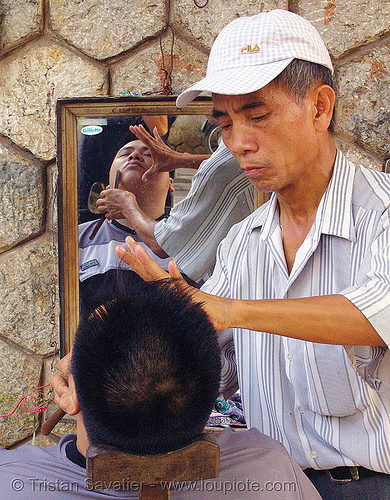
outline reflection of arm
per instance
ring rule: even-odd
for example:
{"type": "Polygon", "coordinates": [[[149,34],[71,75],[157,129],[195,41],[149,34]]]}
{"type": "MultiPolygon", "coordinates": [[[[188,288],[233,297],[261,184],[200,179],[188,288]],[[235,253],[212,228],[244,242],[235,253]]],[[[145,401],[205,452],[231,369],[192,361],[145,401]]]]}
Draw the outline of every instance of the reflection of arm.
{"type": "Polygon", "coordinates": [[[157,128],[158,131],[161,136],[167,135],[168,131],[168,117],[165,115],[156,115],[154,116],[142,116],[143,120],[150,131],[153,131],[154,128],[157,128]]]}
{"type": "Polygon", "coordinates": [[[101,192],[101,198],[96,203],[99,211],[106,214],[106,218],[111,219],[127,219],[132,227],[144,243],[160,258],[167,258],[168,256],[158,244],[154,236],[154,229],[156,221],[143,212],[140,208],[133,193],[120,189],[108,189],[101,192]]]}
{"type": "Polygon", "coordinates": [[[170,164],[170,171],[179,168],[185,168],[198,169],[198,168],[202,162],[211,156],[208,154],[199,154],[183,153],[175,151],[174,159],[170,164]]]}
{"type": "Polygon", "coordinates": [[[167,258],[168,256],[158,244],[154,234],[154,228],[157,222],[142,211],[138,205],[134,196],[123,206],[122,212],[125,218],[130,221],[133,228],[144,243],[160,258],[167,258]]]}

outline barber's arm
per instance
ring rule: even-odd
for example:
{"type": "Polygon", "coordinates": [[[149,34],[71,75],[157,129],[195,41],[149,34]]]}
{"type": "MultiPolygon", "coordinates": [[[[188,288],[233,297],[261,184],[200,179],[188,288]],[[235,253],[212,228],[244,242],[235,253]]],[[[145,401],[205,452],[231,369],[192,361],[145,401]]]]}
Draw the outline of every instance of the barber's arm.
{"type": "Polygon", "coordinates": [[[210,155],[198,154],[193,154],[178,152],[173,150],[167,146],[161,138],[157,129],[155,127],[153,130],[154,137],[151,136],[142,125],[137,126],[130,126],[129,128],[132,133],[147,146],[151,153],[153,160],[153,166],[143,174],[142,180],[145,182],[153,175],[158,172],[168,172],[183,167],[197,169],[203,160],[208,159],[210,155]]]}
{"type": "MultiPolygon", "coordinates": [[[[341,295],[333,295],[296,299],[252,300],[243,300],[231,299],[211,295],[196,289],[190,291],[194,300],[202,303],[217,331],[235,327],[266,332],[319,343],[346,345],[366,345],[386,347],[385,343],[359,309],[346,298],[341,295]]],[[[180,279],[180,273],[172,260],[169,265],[169,275],[161,269],[133,239],[127,237],[126,242],[130,251],[127,251],[121,247],[116,247],[116,254],[146,281],[170,277],[180,279]]],[[[179,281],[179,286],[188,286],[179,281]]]]}

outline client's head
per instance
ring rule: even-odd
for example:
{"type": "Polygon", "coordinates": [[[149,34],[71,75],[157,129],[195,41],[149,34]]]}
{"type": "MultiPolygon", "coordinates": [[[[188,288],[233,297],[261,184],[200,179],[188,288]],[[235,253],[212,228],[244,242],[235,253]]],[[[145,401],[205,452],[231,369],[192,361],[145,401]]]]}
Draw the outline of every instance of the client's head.
{"type": "Polygon", "coordinates": [[[162,215],[168,194],[174,192],[173,181],[168,172],[158,172],[149,178],[147,182],[142,181],[143,174],[152,166],[153,162],[152,156],[147,146],[139,140],[133,140],[123,145],[117,152],[114,158],[110,169],[109,178],[109,185],[114,188],[116,174],[119,169],[121,174],[120,179],[119,188],[134,194],[140,207],[149,214],[150,210],[154,209],[158,205],[158,215],[162,215]]]}
{"type": "Polygon", "coordinates": [[[131,272],[122,271],[111,289],[103,291],[96,307],[81,319],[73,347],[71,369],[87,435],[90,443],[116,446],[134,453],[145,454],[163,453],[185,445],[202,432],[218,392],[220,373],[220,358],[216,334],[205,312],[185,293],[174,289],[166,282],[148,283],[144,282],[131,272]]]}

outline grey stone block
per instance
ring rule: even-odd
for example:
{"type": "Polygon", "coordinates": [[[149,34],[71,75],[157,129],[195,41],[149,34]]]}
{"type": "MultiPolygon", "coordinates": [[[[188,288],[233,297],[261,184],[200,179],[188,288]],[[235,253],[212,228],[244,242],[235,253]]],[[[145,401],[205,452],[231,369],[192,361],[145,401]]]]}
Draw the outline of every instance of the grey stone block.
{"type": "Polygon", "coordinates": [[[203,8],[198,8],[194,1],[184,0],[175,0],[173,7],[173,20],[176,25],[187,32],[195,40],[207,48],[210,49],[215,38],[224,27],[233,20],[238,17],[248,16],[278,8],[288,10],[288,0],[265,0],[260,2],[257,0],[249,0],[243,2],[220,0],[197,0],[198,5],[203,5],[208,4],[203,8]]]}
{"type": "Polygon", "coordinates": [[[38,35],[42,18],[42,0],[2,0],[1,7],[0,51],[5,51],[21,43],[25,38],[38,35]]]}
{"type": "Polygon", "coordinates": [[[0,288],[2,292],[0,298],[0,335],[17,345],[41,356],[50,353],[53,349],[50,345],[52,333],[58,334],[58,317],[57,272],[57,258],[49,238],[43,236],[4,254],[0,255],[0,288]],[[55,316],[55,323],[53,327],[50,323],[54,311],[55,316]],[[55,310],[51,305],[54,298],[55,310]]]}
{"type": "Polygon", "coordinates": [[[29,150],[37,157],[44,160],[50,160],[56,156],[56,123],[55,108],[57,98],[62,97],[101,95],[106,94],[108,86],[107,76],[107,69],[74,54],[74,52],[48,39],[42,39],[28,45],[23,49],[0,61],[0,133],[10,138],[18,145],[29,150]]]}
{"type": "Polygon", "coordinates": [[[11,248],[28,239],[32,239],[44,231],[45,205],[45,196],[44,189],[45,173],[43,165],[26,158],[12,151],[0,142],[0,204],[1,208],[0,215],[0,253],[11,248]]]}
{"type": "Polygon", "coordinates": [[[385,34],[390,32],[389,16],[390,14],[390,3],[386,0],[382,1],[374,0],[353,0],[342,2],[334,0],[298,0],[298,13],[310,21],[317,29],[322,36],[330,52],[335,58],[339,58],[342,54],[367,43],[369,41],[375,41],[385,34]]]}
{"type": "Polygon", "coordinates": [[[146,39],[158,34],[165,24],[165,13],[164,0],[130,0],[126,1],[118,0],[86,0],[81,2],[77,0],[55,0],[50,2],[51,27],[55,33],[90,56],[99,60],[109,58],[134,47],[146,39]]]}
{"type": "Polygon", "coordinates": [[[340,99],[336,121],[338,130],[347,134],[370,152],[379,155],[383,158],[390,157],[390,49],[387,45],[376,48],[360,57],[349,61],[338,68],[337,75],[338,84],[340,89],[340,99]]]}
{"type": "MultiPolygon", "coordinates": [[[[30,400],[31,391],[39,385],[41,370],[41,362],[33,357],[22,353],[21,351],[6,343],[0,339],[0,414],[4,415],[12,412],[16,405],[22,397],[28,396],[28,400],[26,404],[29,409],[33,410],[30,400]]],[[[22,404],[11,417],[0,418],[0,446],[7,447],[32,435],[38,424],[38,414],[31,414],[25,411],[22,404]]],[[[38,406],[39,397],[33,397],[34,404],[38,406]]]]}

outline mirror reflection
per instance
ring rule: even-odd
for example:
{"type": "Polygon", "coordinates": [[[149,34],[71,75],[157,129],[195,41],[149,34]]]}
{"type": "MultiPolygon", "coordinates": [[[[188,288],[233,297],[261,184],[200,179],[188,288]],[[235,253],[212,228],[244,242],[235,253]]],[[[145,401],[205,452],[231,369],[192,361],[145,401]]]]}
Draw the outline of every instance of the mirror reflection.
{"type": "MultiPolygon", "coordinates": [[[[155,254],[137,233],[131,206],[136,205],[144,215],[157,222],[167,217],[175,201],[175,173],[166,171],[155,173],[145,181],[142,176],[155,162],[148,145],[143,142],[128,128],[132,125],[142,125],[147,133],[153,133],[171,149],[192,154],[203,154],[207,159],[207,152],[218,147],[218,127],[212,125],[206,117],[161,116],[92,118],[79,118],[78,123],[78,224],[80,297],[81,312],[89,311],[99,290],[107,288],[114,278],[113,273],[123,264],[115,253],[115,248],[118,244],[124,246],[126,237],[130,235],[156,260],[163,269],[167,269],[170,258],[161,251],[155,254]]],[[[180,197],[185,196],[187,189],[182,187],[180,197]]],[[[176,180],[183,181],[180,171],[176,176],[176,180]]],[[[187,181],[192,176],[187,172],[187,181]]]]}
{"type": "MultiPolygon", "coordinates": [[[[60,187],[59,185],[59,231],[61,318],[61,354],[69,352],[80,313],[79,306],[88,308],[94,296],[109,278],[110,273],[122,264],[113,251],[117,244],[123,244],[129,234],[138,241],[143,241],[138,236],[131,217],[127,217],[129,206],[137,206],[147,219],[157,222],[167,217],[172,207],[187,195],[195,168],[178,168],[174,172],[162,171],[143,179],[145,173],[154,162],[148,146],[128,127],[142,124],[144,132],[155,140],[161,141],[168,150],[196,156],[197,164],[219,146],[219,128],[208,120],[211,109],[210,99],[205,99],[183,112],[175,107],[173,96],[152,99],[146,98],[66,99],[58,101],[60,187]]],[[[153,245],[143,247],[166,269],[169,259],[162,250],[153,252],[153,245]]]]}

